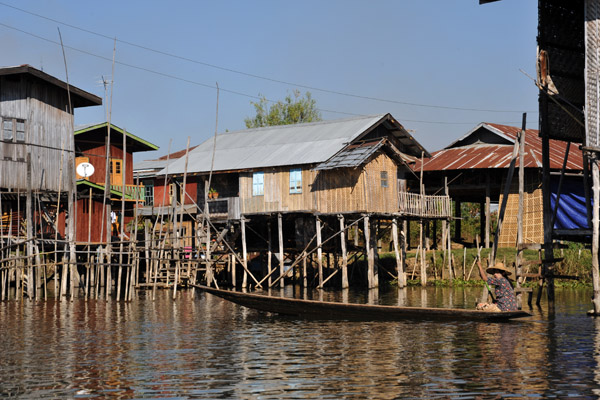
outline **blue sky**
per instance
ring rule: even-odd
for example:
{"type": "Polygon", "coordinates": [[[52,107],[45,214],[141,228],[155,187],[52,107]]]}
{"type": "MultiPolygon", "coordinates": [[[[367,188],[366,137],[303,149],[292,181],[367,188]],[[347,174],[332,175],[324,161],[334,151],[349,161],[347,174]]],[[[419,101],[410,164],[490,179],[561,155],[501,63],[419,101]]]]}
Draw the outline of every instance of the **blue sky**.
{"type": "Polygon", "coordinates": [[[117,41],[112,106],[112,122],[161,147],[158,152],[136,154],[136,161],[166,154],[172,138],[171,151],[184,149],[189,135],[193,146],[214,135],[216,120],[216,83],[220,86],[218,131],[245,129],[244,118],[255,114],[251,102],[260,94],[277,101],[296,89],[311,92],[325,120],[390,112],[430,151],[439,150],[484,121],[520,126],[522,112],[528,112],[528,128],[538,128],[537,88],[521,69],[534,77],[537,27],[537,0],[507,0],[480,6],[477,0],[376,0],[368,1],[338,0],[271,1],[126,1],[0,0],[0,66],[28,64],[64,80],[65,71],[57,27],[65,44],[70,83],[106,99],[104,107],[76,109],[75,124],[106,121],[111,91],[106,94],[102,80],[111,81],[114,37],[117,41]]]}

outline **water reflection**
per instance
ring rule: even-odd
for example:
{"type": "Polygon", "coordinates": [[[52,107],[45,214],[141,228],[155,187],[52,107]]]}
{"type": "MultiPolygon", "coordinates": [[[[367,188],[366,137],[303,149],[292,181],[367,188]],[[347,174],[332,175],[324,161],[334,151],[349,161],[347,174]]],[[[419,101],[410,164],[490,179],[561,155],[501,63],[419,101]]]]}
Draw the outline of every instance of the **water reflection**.
{"type": "MultiPolygon", "coordinates": [[[[132,303],[77,299],[72,302],[0,302],[0,396],[35,398],[149,397],[172,398],[359,398],[388,399],[396,398],[555,397],[594,397],[600,394],[600,376],[596,371],[600,354],[600,320],[585,316],[590,293],[585,291],[557,291],[556,313],[547,315],[534,308],[534,316],[523,321],[507,323],[449,322],[358,322],[303,320],[250,310],[202,293],[182,292],[174,302],[170,292],[158,292],[154,302],[143,294],[132,303]]],[[[332,301],[340,300],[418,306],[472,307],[481,293],[480,289],[413,288],[373,291],[309,291],[289,286],[283,291],[274,289],[271,295],[287,295],[332,301]]]]}

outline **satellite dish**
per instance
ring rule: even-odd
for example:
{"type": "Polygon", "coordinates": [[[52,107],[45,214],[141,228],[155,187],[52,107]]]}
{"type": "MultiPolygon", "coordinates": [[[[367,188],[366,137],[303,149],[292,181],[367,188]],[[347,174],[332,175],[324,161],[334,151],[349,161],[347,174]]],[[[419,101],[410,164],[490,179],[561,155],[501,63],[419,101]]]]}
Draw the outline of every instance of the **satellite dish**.
{"type": "Polygon", "coordinates": [[[77,165],[76,170],[77,174],[82,177],[85,178],[89,177],[89,176],[93,175],[94,171],[94,169],[93,165],[87,162],[84,162],[77,165]]]}

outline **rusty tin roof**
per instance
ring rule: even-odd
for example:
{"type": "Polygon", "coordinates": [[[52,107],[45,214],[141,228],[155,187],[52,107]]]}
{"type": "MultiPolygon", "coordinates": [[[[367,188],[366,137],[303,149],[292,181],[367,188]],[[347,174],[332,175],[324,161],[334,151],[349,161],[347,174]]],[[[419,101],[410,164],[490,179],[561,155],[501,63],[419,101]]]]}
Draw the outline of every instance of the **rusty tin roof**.
{"type": "MultiPolygon", "coordinates": [[[[491,123],[481,123],[461,138],[442,150],[432,153],[432,157],[424,160],[423,171],[434,171],[472,169],[505,168],[509,167],[515,139],[521,128],[491,123]],[[476,140],[474,136],[485,136],[484,140],[476,140]],[[481,134],[484,129],[486,135],[481,134]]],[[[525,168],[542,168],[542,142],[538,130],[526,129],[524,163],[525,168]]],[[[566,142],[555,140],[550,140],[550,169],[561,169],[567,146],[566,142]]],[[[570,150],[566,169],[572,171],[582,171],[583,161],[581,152],[576,144],[572,144],[570,150]]],[[[421,170],[420,160],[414,164],[414,170],[421,170]]],[[[517,158],[516,166],[520,165],[517,158]]]]}

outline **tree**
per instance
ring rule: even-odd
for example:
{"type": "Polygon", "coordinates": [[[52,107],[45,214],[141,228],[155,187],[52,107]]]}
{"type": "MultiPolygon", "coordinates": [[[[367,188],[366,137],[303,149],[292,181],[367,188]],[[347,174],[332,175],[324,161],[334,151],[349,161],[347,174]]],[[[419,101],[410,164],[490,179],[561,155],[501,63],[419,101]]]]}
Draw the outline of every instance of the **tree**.
{"type": "Polygon", "coordinates": [[[310,92],[306,92],[305,96],[302,96],[299,90],[294,90],[293,96],[288,94],[283,101],[278,101],[270,106],[268,101],[265,96],[260,96],[259,102],[251,102],[256,111],[256,116],[252,118],[248,117],[244,120],[247,128],[255,128],[267,126],[283,125],[312,122],[320,121],[322,120],[320,112],[316,107],[316,102],[311,96],[310,92]]]}

